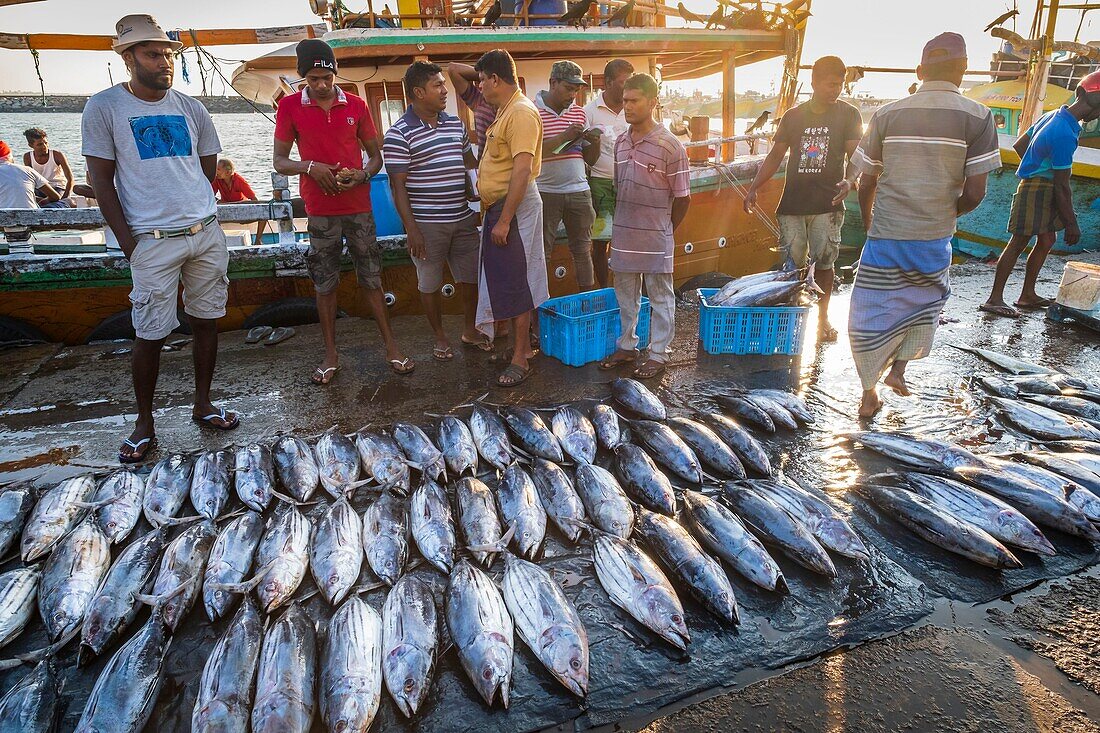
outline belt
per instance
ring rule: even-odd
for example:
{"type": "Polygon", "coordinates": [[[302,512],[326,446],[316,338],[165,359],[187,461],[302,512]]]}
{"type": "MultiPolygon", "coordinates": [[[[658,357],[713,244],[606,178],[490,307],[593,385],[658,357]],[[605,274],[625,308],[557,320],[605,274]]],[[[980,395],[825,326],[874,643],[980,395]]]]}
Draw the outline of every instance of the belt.
{"type": "Polygon", "coordinates": [[[196,234],[217,221],[217,217],[213,214],[199,222],[188,227],[173,229],[155,229],[150,232],[155,239],[171,238],[196,234]]]}

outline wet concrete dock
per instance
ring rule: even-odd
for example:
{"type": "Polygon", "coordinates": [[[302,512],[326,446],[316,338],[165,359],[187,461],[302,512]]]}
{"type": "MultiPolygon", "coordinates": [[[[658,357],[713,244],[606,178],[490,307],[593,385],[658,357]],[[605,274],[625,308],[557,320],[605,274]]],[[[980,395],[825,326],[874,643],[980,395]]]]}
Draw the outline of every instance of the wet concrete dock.
{"type": "MultiPolygon", "coordinates": [[[[554,683],[525,648],[517,648],[512,710],[485,710],[450,652],[442,658],[430,703],[413,726],[402,723],[386,698],[374,730],[503,731],[596,729],[799,731],[958,730],[1093,731],[1100,717],[1098,548],[1052,532],[1057,558],[1024,557],[1025,568],[999,573],[944,555],[871,509],[849,490],[859,476],[894,467],[887,459],[848,447],[841,434],[860,427],[854,416],[860,390],[845,337],[848,285],[832,305],[840,342],[807,347],[801,357],[711,357],[697,349],[695,310],[681,306],[672,366],[654,390],[674,409],[712,408],[708,396],[731,385],[797,388],[819,416],[815,429],[780,435],[765,442],[775,466],[834,497],[872,549],[870,562],[838,562],[839,578],[829,583],[780,560],[792,590],[786,597],[760,592],[734,579],[743,623],[737,631],[723,627],[683,594],[693,640],[687,654],[675,653],[610,604],[592,573],[590,548],[549,539],[545,560],[580,611],[592,643],[592,686],[587,701],[577,702],[554,683]]],[[[190,421],[191,358],[189,348],[163,354],[156,427],[163,449],[196,450],[255,440],[289,430],[308,436],[336,425],[346,432],[399,419],[430,423],[431,417],[490,393],[488,401],[550,406],[584,398],[604,399],[610,377],[593,365],[577,370],[540,356],[536,374],[518,390],[503,393],[490,386],[496,370],[479,351],[458,349],[452,363],[432,361],[430,333],[421,318],[399,319],[396,333],[419,365],[412,376],[394,376],[384,363],[373,323],[348,318],[337,322],[344,366],[327,389],[312,386],[307,379],[320,354],[317,327],[299,327],[297,337],[275,347],[245,346],[242,333],[223,334],[214,401],[242,414],[243,426],[230,435],[201,430],[190,421]]],[[[73,347],[46,345],[6,349],[0,379],[0,481],[30,478],[45,486],[92,467],[111,466],[132,410],[127,343],[73,347]]],[[[886,396],[886,407],[873,424],[880,429],[922,431],[990,453],[1026,447],[1026,438],[1000,427],[966,381],[993,368],[947,344],[986,347],[1094,379],[1100,372],[1100,335],[1076,327],[1050,324],[1037,312],[1018,321],[992,320],[976,311],[992,278],[991,264],[972,262],[954,268],[954,290],[934,354],[909,368],[913,397],[886,396]]],[[[179,633],[168,663],[169,678],[149,729],[187,730],[201,666],[225,625],[207,623],[197,608],[179,633]]],[[[65,729],[71,729],[104,659],[87,670],[67,669],[65,729]]],[[[14,655],[43,645],[40,623],[2,651],[14,655]]],[[[1061,260],[1052,258],[1039,289],[1053,294],[1061,273],[1061,260]]],[[[331,613],[316,596],[306,606],[321,623],[331,613]]],[[[26,670],[0,672],[0,690],[7,690],[26,670]]],[[[441,592],[443,576],[420,567],[415,571],[441,592]]],[[[365,596],[380,608],[381,592],[365,596]]],[[[1073,258],[1099,262],[1096,254],[1073,258]]]]}

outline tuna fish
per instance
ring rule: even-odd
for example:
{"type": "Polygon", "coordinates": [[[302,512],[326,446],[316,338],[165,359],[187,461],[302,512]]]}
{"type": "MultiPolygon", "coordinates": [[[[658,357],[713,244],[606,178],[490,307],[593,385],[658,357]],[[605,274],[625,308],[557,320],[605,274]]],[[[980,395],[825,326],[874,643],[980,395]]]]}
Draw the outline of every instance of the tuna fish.
{"type": "Polygon", "coordinates": [[[685,518],[694,536],[707,548],[746,578],[762,588],[773,591],[786,584],[780,569],[764,547],[744,526],[740,519],[722,504],[698,492],[686,491],[684,495],[685,503],[685,518]]]}
{"type": "Polygon", "coordinates": [[[256,552],[255,566],[258,570],[254,581],[258,598],[263,611],[269,614],[287,603],[308,573],[311,522],[295,506],[283,503],[279,506],[268,522],[256,552]]]}
{"type": "Polygon", "coordinates": [[[727,301],[736,294],[749,288],[763,284],[777,282],[792,282],[799,279],[799,272],[795,270],[784,271],[780,270],[752,274],[732,279],[728,282],[713,295],[708,298],[708,304],[718,306],[724,306],[727,301]]]}
{"type": "Polygon", "coordinates": [[[1050,369],[994,351],[974,347],[960,346],[952,344],[955,348],[975,354],[1005,371],[1015,375],[1033,375],[1054,374],[1055,370],[1050,369]]]}
{"type": "Polygon", "coordinates": [[[51,642],[56,642],[74,633],[83,621],[93,598],[110,566],[110,542],[91,517],[85,519],[60,541],[45,563],[39,593],[39,609],[51,642]]]}
{"type": "Polygon", "coordinates": [[[677,522],[668,517],[641,508],[637,525],[637,532],[651,551],[652,555],[667,572],[678,579],[707,610],[726,622],[739,623],[739,615],[733,589],[721,565],[713,558],[706,554],[695,539],[677,522]]]}
{"type": "Polygon", "coordinates": [[[356,435],[356,445],[364,472],[377,484],[402,496],[407,496],[410,488],[409,468],[403,453],[394,439],[387,434],[361,431],[356,435]]]}
{"type": "Polygon", "coordinates": [[[4,646],[20,635],[33,615],[42,575],[40,570],[36,568],[18,567],[0,575],[0,647],[4,646]]]}
{"type": "Polygon", "coordinates": [[[133,471],[122,469],[109,474],[99,486],[91,501],[95,507],[94,516],[100,528],[108,538],[112,544],[119,544],[128,537],[141,517],[145,490],[145,481],[133,471]]]}
{"type": "Polygon", "coordinates": [[[1058,395],[1062,393],[1061,387],[1052,379],[1052,375],[1027,375],[1011,377],[1004,379],[1015,391],[1015,395],[997,394],[997,396],[1012,399],[1018,398],[1021,393],[1027,394],[1058,395]]]}
{"type": "Polygon", "coordinates": [[[45,556],[64,535],[68,532],[82,512],[82,504],[86,503],[95,489],[95,482],[90,474],[66,479],[42,495],[32,510],[23,530],[21,541],[21,556],[24,563],[32,563],[45,556]]]}
{"type": "Polygon", "coordinates": [[[315,582],[322,595],[330,605],[339,606],[358,580],[361,570],[364,554],[362,535],[362,522],[345,495],[344,496],[327,508],[315,525],[309,552],[309,564],[315,582]]]}
{"type": "Polygon", "coordinates": [[[900,432],[857,432],[846,435],[849,440],[860,443],[864,447],[911,466],[932,471],[945,472],[961,467],[970,467],[981,468],[985,466],[983,460],[966,449],[941,441],[900,432]]]}
{"type": "Polygon", "coordinates": [[[611,406],[601,403],[594,405],[590,413],[590,420],[595,432],[599,445],[610,451],[619,445],[623,440],[620,417],[611,406]]]}
{"type": "Polygon", "coordinates": [[[559,463],[564,460],[564,455],[557,439],[541,418],[532,411],[522,407],[508,406],[501,409],[501,415],[505,423],[512,432],[522,449],[528,454],[559,463]]]}
{"type": "Polygon", "coordinates": [[[446,481],[446,466],[444,458],[441,452],[431,441],[424,431],[417,426],[409,423],[398,422],[393,425],[394,438],[407,458],[418,467],[423,474],[439,482],[446,481]]]}
{"type": "Polygon", "coordinates": [[[431,588],[426,583],[411,575],[404,575],[394,586],[387,596],[382,613],[382,672],[386,686],[397,707],[407,718],[412,719],[424,703],[431,685],[436,661],[439,651],[439,620],[431,588]]]}
{"type": "Polygon", "coordinates": [[[560,408],[553,416],[551,423],[553,433],[558,440],[565,454],[576,463],[592,463],[595,459],[597,447],[596,431],[591,422],[578,410],[574,407],[567,405],[560,408]]]}
{"type": "Polygon", "coordinates": [[[513,463],[504,472],[497,486],[497,499],[500,510],[500,515],[506,525],[515,529],[513,540],[518,555],[525,558],[532,559],[538,554],[545,538],[547,515],[539,499],[532,479],[517,463],[513,463]]]}
{"type": "Polygon", "coordinates": [[[263,634],[263,622],[254,601],[246,596],[237,612],[207,658],[200,680],[192,718],[192,732],[199,733],[221,731],[227,733],[248,731],[253,699],[253,685],[257,670],[263,634]]]}
{"type": "Polygon", "coordinates": [[[230,486],[234,465],[234,454],[228,450],[204,452],[196,459],[192,476],[190,492],[191,503],[201,515],[212,520],[218,519],[230,497],[230,486]]]}
{"type": "Polygon", "coordinates": [[[993,466],[1032,484],[1066,501],[1080,510],[1094,524],[1100,523],[1100,497],[1088,489],[1054,472],[1037,466],[1006,461],[991,460],[993,466]]]}
{"type": "Polygon", "coordinates": [[[288,494],[299,502],[309,501],[320,481],[320,472],[310,446],[305,440],[295,436],[287,435],[279,439],[272,448],[272,455],[277,476],[288,494]]]}
{"type": "Polygon", "coordinates": [[[692,484],[701,484],[703,477],[698,458],[693,450],[670,428],[666,424],[645,420],[630,422],[632,432],[645,446],[658,462],[670,470],[678,477],[692,484]]]}
{"type": "Polygon", "coordinates": [[[260,514],[249,511],[232,520],[221,530],[212,547],[203,576],[203,604],[209,620],[215,621],[227,614],[237,596],[219,586],[241,583],[248,575],[253,567],[253,560],[264,530],[264,522],[260,514]]]}
{"type": "Polygon", "coordinates": [[[760,406],[746,397],[740,396],[718,395],[714,398],[723,410],[731,413],[742,420],[769,433],[774,433],[776,429],[775,424],[770,415],[760,406]]]}
{"type": "Polygon", "coordinates": [[[753,391],[745,394],[743,397],[767,413],[769,417],[777,428],[781,427],[788,430],[797,430],[798,424],[792,413],[787,410],[782,404],[757,392],[753,391]]]}
{"type": "MultiPolygon", "coordinates": [[[[486,547],[498,541],[504,533],[492,493],[486,485],[476,478],[464,477],[456,484],[455,491],[459,517],[459,523],[465,543],[469,547],[486,547]]],[[[488,550],[472,550],[471,553],[477,562],[485,566],[490,566],[495,553],[488,550]]]]}
{"type": "Polygon", "coordinates": [[[182,619],[191,608],[201,589],[201,581],[211,549],[217,536],[217,531],[212,522],[204,521],[188,528],[174,539],[166,548],[148,601],[162,607],[164,624],[174,632],[182,619]]]}
{"type": "Polygon", "coordinates": [[[637,446],[629,443],[624,443],[615,448],[616,470],[624,488],[629,496],[651,510],[660,512],[670,516],[675,516],[675,495],[671,484],[666,476],[660,471],[646,452],[637,446]]]}
{"type": "Polygon", "coordinates": [[[270,450],[266,446],[254,443],[237,449],[235,456],[234,484],[238,496],[245,505],[257,512],[263,512],[270,503],[273,494],[275,479],[273,458],[270,450]]]}
{"type": "Polygon", "coordinates": [[[385,492],[368,507],[363,517],[363,545],[368,564],[375,575],[388,585],[392,587],[404,572],[408,554],[408,519],[406,501],[389,492],[385,492]]]}
{"type": "Polygon", "coordinates": [[[442,572],[448,575],[453,566],[456,543],[456,532],[450,504],[444,489],[431,479],[425,478],[411,496],[409,504],[409,522],[412,536],[421,555],[442,572]]]}
{"type": "Polygon", "coordinates": [[[815,423],[814,415],[805,401],[794,394],[783,390],[773,389],[754,389],[750,394],[761,396],[779,404],[789,412],[799,424],[808,425],[815,423]]]}
{"type": "Polygon", "coordinates": [[[22,530],[35,504],[36,492],[29,482],[6,487],[0,495],[0,557],[6,557],[9,551],[22,530]]]}
{"type": "Polygon", "coordinates": [[[811,571],[833,578],[837,577],[837,572],[828,554],[806,526],[771,499],[747,486],[727,481],[723,486],[723,492],[733,509],[752,532],[766,544],[774,545],[787,557],[811,571]]]}
{"type": "Polygon", "coordinates": [[[482,459],[499,471],[503,471],[511,463],[515,460],[515,454],[504,423],[496,414],[479,405],[475,405],[469,423],[472,437],[478,452],[482,459]]]}
{"type": "Polygon", "coordinates": [[[640,623],[677,648],[685,651],[690,639],[681,602],[667,578],[659,568],[646,554],[629,542],[599,532],[594,538],[593,555],[597,578],[613,603],[621,608],[640,623]]]}
{"type": "Polygon", "coordinates": [[[1100,403],[1072,396],[1027,395],[1023,398],[1028,401],[1055,411],[1081,419],[1094,427],[1100,427],[1100,403]]]}
{"type": "Polygon", "coordinates": [[[314,447],[314,456],[318,469],[322,487],[335,499],[339,499],[359,477],[361,469],[360,455],[355,444],[346,436],[333,428],[321,435],[314,447]]]}
{"type": "Polygon", "coordinates": [[[628,497],[613,474],[599,466],[585,464],[577,467],[575,475],[575,486],[588,516],[600,530],[627,540],[633,532],[635,520],[635,513],[628,497]]]}
{"type": "Polygon", "coordinates": [[[612,397],[622,406],[634,414],[644,419],[656,421],[663,421],[668,417],[663,403],[645,385],[638,381],[630,378],[616,378],[611,385],[612,397]]]}
{"type": "Polygon", "coordinates": [[[581,522],[587,521],[584,506],[568,475],[558,465],[537,457],[534,461],[532,476],[537,492],[547,516],[551,519],[565,537],[575,544],[581,535],[581,522]]]}
{"type": "Polygon", "coordinates": [[[534,564],[506,552],[503,585],[503,596],[519,636],[548,671],[569,691],[582,698],[587,695],[589,679],[589,652],[587,632],[574,606],[566,597],[559,586],[546,571],[534,564]]]}
{"type": "Polygon", "coordinates": [[[722,307],[764,307],[791,304],[804,292],[810,287],[806,281],[800,280],[792,281],[778,281],[762,282],[751,285],[725,298],[722,303],[722,307]]]}
{"type": "Polygon", "coordinates": [[[1095,542],[1100,542],[1100,533],[1082,512],[1061,497],[1048,493],[1030,482],[1000,470],[963,467],[954,472],[970,483],[1009,502],[1028,518],[1038,524],[1050,527],[1095,542]]]}
{"type": "MultiPolygon", "coordinates": [[[[316,710],[317,649],[313,623],[297,603],[292,603],[264,635],[257,672],[255,700],[251,717],[251,733],[308,733],[316,710]]],[[[327,695],[328,690],[322,690],[322,694],[327,695]]]]}
{"type": "Polygon", "coordinates": [[[996,539],[981,529],[959,519],[921,496],[901,488],[865,484],[860,489],[874,503],[891,517],[927,541],[944,549],[983,565],[997,569],[1010,569],[1022,567],[1020,561],[996,539]]]}
{"type": "Polygon", "coordinates": [[[32,671],[24,677],[0,699],[0,721],[4,722],[5,730],[14,733],[52,733],[56,728],[61,699],[61,681],[58,676],[52,658],[38,663],[32,671]]]}
{"type": "Polygon", "coordinates": [[[154,708],[164,678],[164,662],[173,638],[158,613],[154,612],[148,622],[112,656],[98,677],[87,700],[82,716],[75,729],[77,733],[140,733],[144,728],[154,708]]]}
{"type": "Polygon", "coordinates": [[[477,475],[478,467],[478,451],[472,435],[465,422],[455,416],[446,416],[441,419],[437,429],[438,444],[443,455],[450,474],[455,477],[462,477],[468,470],[472,476],[477,475]]]}
{"type": "Polygon", "coordinates": [[[1020,401],[991,397],[990,400],[1005,419],[1027,434],[1045,440],[1067,440],[1080,439],[1100,442],[1100,430],[1087,422],[1037,404],[1030,404],[1020,401]]]}
{"type": "Polygon", "coordinates": [[[864,543],[844,517],[829,503],[819,496],[787,481],[751,481],[750,485],[787,511],[808,529],[823,547],[846,557],[857,559],[868,559],[870,555],[864,543]]]}
{"type": "Polygon", "coordinates": [[[1020,387],[1012,382],[1001,377],[990,375],[977,376],[975,381],[986,391],[996,396],[1009,399],[1015,399],[1019,397],[1020,393],[1020,387]]]}
{"type": "Polygon", "coordinates": [[[1094,472],[1073,460],[1069,460],[1070,454],[1058,454],[1040,451],[1030,451],[1026,453],[1014,454],[1013,457],[1031,464],[1041,467],[1058,474],[1090,491],[1095,494],[1100,495],[1100,474],[1094,472]]]}
{"type": "Polygon", "coordinates": [[[695,416],[702,423],[708,426],[737,456],[744,467],[764,476],[771,476],[772,470],[769,459],[762,445],[746,430],[733,420],[719,413],[699,413],[695,416]]]}
{"type": "Polygon", "coordinates": [[[457,649],[460,661],[469,678],[487,705],[491,707],[499,694],[502,705],[508,708],[513,660],[513,621],[500,594],[488,576],[466,560],[460,560],[450,575],[446,590],[446,620],[450,635],[457,649]]]}
{"type": "Polygon", "coordinates": [[[165,518],[171,518],[177,515],[189,495],[195,459],[194,457],[181,454],[170,454],[156,464],[147,478],[143,503],[144,515],[151,525],[159,526],[165,518]]]}
{"type": "Polygon", "coordinates": [[[722,440],[715,432],[705,425],[683,417],[675,417],[668,420],[668,425],[702,462],[721,477],[739,479],[743,479],[747,476],[744,467],[733,451],[722,440]]]}
{"type": "Polygon", "coordinates": [[[382,647],[382,624],[379,614],[356,594],[346,600],[331,618],[322,651],[319,684],[322,718],[329,731],[346,731],[350,733],[367,733],[377,713],[381,699],[382,675],[381,663],[382,647]]]}

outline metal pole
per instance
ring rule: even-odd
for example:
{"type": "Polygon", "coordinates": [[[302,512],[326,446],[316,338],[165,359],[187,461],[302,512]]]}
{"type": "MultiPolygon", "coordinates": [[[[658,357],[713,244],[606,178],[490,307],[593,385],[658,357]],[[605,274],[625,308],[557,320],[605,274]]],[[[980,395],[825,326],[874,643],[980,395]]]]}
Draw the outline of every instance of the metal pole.
{"type": "Polygon", "coordinates": [[[1052,50],[1059,6],[1059,0],[1051,0],[1048,6],[1047,21],[1040,48],[1031,56],[1034,62],[1029,71],[1025,97],[1022,107],[1020,122],[1020,130],[1027,130],[1042,115],[1049,78],[1052,50]]]}

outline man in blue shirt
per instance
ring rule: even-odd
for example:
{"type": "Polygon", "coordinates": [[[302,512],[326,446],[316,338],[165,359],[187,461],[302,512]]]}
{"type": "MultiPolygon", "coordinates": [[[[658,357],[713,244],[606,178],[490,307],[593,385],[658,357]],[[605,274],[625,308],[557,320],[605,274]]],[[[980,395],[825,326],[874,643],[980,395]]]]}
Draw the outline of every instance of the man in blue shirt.
{"type": "Polygon", "coordinates": [[[1022,159],[1016,174],[1021,179],[1012,203],[1008,226],[1011,239],[998,260],[993,288],[987,301],[979,309],[994,315],[1015,318],[1020,317],[1017,308],[1037,309],[1050,305],[1054,300],[1040,297],[1035,291],[1037,277],[1059,231],[1064,229],[1066,245],[1079,243],[1081,234],[1073,208],[1070,175],[1082,122],[1089,122],[1100,117],[1100,72],[1093,72],[1080,81],[1073,104],[1048,113],[1039,119],[1013,146],[1022,159]],[[1023,288],[1014,308],[1004,303],[1004,289],[1012,270],[1033,236],[1037,237],[1035,247],[1027,259],[1023,288]]]}

